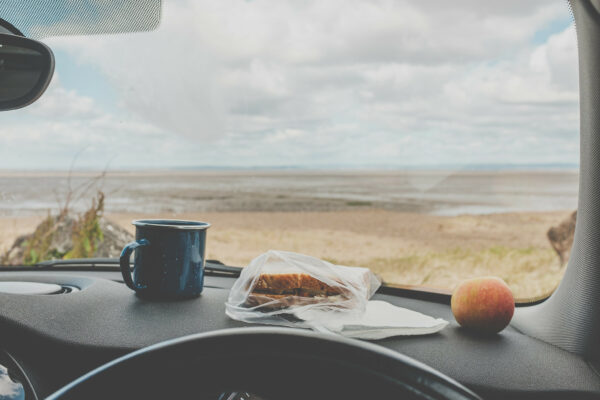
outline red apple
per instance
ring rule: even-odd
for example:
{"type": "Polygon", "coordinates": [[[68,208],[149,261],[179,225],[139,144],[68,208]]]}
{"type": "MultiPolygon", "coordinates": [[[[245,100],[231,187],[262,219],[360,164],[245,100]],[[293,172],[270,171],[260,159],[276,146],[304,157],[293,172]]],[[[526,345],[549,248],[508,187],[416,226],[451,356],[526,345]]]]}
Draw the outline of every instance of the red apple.
{"type": "Polygon", "coordinates": [[[457,322],[463,327],[483,333],[497,333],[506,327],[509,323],[514,313],[515,308],[513,295],[509,287],[502,279],[495,277],[481,277],[467,280],[461,283],[455,290],[451,298],[451,308],[457,322]]]}

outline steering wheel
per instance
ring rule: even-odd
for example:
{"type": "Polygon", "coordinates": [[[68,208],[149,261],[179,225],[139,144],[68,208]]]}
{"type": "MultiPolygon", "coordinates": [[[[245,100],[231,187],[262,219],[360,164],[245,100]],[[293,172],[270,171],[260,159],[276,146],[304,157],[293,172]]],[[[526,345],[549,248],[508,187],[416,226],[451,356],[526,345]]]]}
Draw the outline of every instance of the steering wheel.
{"type": "Polygon", "coordinates": [[[100,367],[81,377],[54,393],[47,399],[159,399],[229,399],[223,392],[243,391],[253,393],[257,398],[265,400],[336,399],[426,399],[471,400],[480,398],[452,379],[423,364],[396,352],[374,344],[333,335],[286,328],[234,328],[187,336],[153,345],[123,356],[100,367]]]}

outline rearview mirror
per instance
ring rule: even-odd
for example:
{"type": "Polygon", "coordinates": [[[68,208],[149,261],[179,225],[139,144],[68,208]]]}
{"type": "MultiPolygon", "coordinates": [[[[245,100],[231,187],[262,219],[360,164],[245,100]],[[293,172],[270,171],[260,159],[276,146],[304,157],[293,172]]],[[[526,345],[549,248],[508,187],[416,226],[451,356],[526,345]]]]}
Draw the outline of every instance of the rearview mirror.
{"type": "Polygon", "coordinates": [[[48,87],[54,71],[54,57],[52,52],[47,46],[40,42],[20,36],[9,34],[0,34],[0,111],[15,109],[27,106],[39,98],[48,87]]]}

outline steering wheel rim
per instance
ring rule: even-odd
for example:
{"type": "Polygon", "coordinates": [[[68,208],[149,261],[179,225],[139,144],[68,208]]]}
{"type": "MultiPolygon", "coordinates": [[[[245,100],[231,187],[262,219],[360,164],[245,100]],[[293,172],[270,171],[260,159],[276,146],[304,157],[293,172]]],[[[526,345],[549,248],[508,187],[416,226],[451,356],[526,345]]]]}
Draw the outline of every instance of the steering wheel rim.
{"type": "Polygon", "coordinates": [[[51,395],[49,400],[104,398],[211,398],[220,392],[244,390],[263,396],[268,400],[309,398],[313,399],[340,398],[348,399],[381,398],[392,395],[396,398],[467,400],[480,398],[457,382],[430,367],[404,355],[375,344],[337,336],[296,329],[264,327],[260,328],[236,328],[191,335],[159,343],[122,356],[82,376],[51,395]]]}

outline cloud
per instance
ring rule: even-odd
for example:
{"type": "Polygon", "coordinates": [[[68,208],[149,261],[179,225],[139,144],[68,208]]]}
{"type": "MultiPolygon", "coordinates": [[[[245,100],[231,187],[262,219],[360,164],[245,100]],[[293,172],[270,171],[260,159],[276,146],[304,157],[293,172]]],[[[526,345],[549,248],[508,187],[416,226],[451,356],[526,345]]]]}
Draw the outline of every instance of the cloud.
{"type": "Polygon", "coordinates": [[[97,107],[93,98],[86,96],[79,95],[75,89],[67,90],[61,85],[59,76],[55,73],[50,85],[44,95],[44,100],[36,102],[29,110],[32,115],[42,117],[49,119],[84,119],[96,117],[98,114],[97,107]]]}
{"type": "Polygon", "coordinates": [[[349,0],[282,2],[222,0],[218,1],[165,1],[161,24],[155,32],[97,37],[56,37],[47,42],[85,67],[98,68],[117,95],[118,107],[98,113],[93,99],[78,95],[74,90],[57,87],[30,115],[53,120],[52,130],[65,129],[72,136],[87,134],[85,142],[106,143],[128,137],[146,139],[131,148],[143,148],[146,154],[131,154],[131,161],[142,164],[152,156],[160,164],[188,163],[206,165],[363,165],[409,165],[528,162],[577,162],[578,102],[576,42],[572,26],[538,41],[538,34],[569,14],[563,1],[508,1],[500,2],[460,1],[447,8],[445,1],[349,0]]]}
{"type": "Polygon", "coordinates": [[[139,149],[146,154],[150,154],[154,148],[160,148],[164,133],[151,124],[135,118],[123,119],[102,109],[93,98],[78,94],[76,90],[63,88],[60,78],[56,75],[42,99],[29,107],[10,112],[1,128],[0,143],[1,166],[5,168],[45,169],[50,168],[68,168],[74,156],[81,151],[85,155],[78,160],[78,167],[89,168],[101,168],[116,157],[123,164],[132,150],[139,149]]]}

